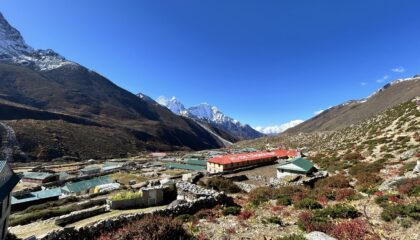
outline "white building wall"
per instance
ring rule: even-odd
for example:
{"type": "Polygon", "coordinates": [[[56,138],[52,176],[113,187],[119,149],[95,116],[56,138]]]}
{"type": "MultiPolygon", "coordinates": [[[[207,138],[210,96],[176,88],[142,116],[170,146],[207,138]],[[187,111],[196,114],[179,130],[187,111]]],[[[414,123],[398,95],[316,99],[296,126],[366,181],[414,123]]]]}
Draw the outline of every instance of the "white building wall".
{"type": "Polygon", "coordinates": [[[279,170],[277,170],[277,178],[279,179],[289,176],[297,176],[298,174],[287,172],[282,172],[279,170]]]}

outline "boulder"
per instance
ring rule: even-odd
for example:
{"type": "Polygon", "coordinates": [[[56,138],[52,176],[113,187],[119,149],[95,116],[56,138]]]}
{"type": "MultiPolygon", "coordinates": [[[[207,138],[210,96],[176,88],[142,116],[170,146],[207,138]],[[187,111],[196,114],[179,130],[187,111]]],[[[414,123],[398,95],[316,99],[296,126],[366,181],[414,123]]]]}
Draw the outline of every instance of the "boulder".
{"type": "Polygon", "coordinates": [[[416,150],[414,149],[410,149],[412,150],[408,150],[404,152],[400,155],[400,159],[402,160],[406,160],[412,157],[416,154],[416,150]]]}
{"type": "Polygon", "coordinates": [[[311,232],[305,235],[305,238],[308,240],[336,240],[336,238],[334,238],[322,232],[316,231],[312,232],[311,232]]]}

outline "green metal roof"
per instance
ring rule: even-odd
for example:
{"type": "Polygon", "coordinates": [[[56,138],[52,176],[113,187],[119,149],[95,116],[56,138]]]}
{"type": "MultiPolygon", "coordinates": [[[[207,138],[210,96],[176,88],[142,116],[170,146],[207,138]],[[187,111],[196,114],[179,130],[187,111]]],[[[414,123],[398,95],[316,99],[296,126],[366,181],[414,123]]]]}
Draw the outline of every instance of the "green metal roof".
{"type": "Polygon", "coordinates": [[[207,161],[205,160],[196,159],[190,158],[192,159],[184,159],[183,162],[185,162],[187,164],[194,165],[207,166],[207,161]]]}
{"type": "Polygon", "coordinates": [[[69,192],[74,193],[82,192],[93,188],[97,186],[105,184],[111,183],[114,181],[108,176],[101,176],[103,177],[99,177],[87,180],[71,183],[66,184],[62,189],[65,191],[69,192]]]}
{"type": "Polygon", "coordinates": [[[197,165],[185,164],[169,162],[165,164],[167,166],[165,167],[179,169],[193,170],[197,171],[206,170],[206,166],[197,165]]]}
{"type": "Polygon", "coordinates": [[[14,196],[13,195],[11,201],[12,205],[17,204],[23,203],[30,202],[43,199],[55,197],[59,197],[62,193],[62,192],[61,188],[57,187],[57,188],[48,189],[39,191],[32,192],[24,196],[26,197],[22,198],[17,198],[14,196]]]}
{"type": "Polygon", "coordinates": [[[23,174],[23,178],[33,179],[42,180],[50,177],[54,175],[54,174],[42,172],[24,172],[23,174]]]}
{"type": "Polygon", "coordinates": [[[285,163],[280,163],[277,167],[277,169],[291,170],[296,171],[305,172],[305,173],[311,170],[314,166],[314,165],[312,162],[302,158],[295,158],[295,159],[288,161],[283,162],[285,163]]]}

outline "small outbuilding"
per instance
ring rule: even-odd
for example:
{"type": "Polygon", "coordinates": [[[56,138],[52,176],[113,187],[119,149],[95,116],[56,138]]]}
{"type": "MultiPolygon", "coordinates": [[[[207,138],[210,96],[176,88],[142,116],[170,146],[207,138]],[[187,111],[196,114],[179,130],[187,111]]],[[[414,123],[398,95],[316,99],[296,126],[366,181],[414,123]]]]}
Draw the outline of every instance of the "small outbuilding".
{"type": "Polygon", "coordinates": [[[277,165],[277,178],[283,178],[287,176],[302,175],[309,175],[312,173],[317,171],[316,167],[314,165],[311,161],[299,157],[291,160],[287,160],[277,165]]]}
{"type": "Polygon", "coordinates": [[[42,172],[24,172],[22,178],[22,182],[36,183],[41,184],[55,181],[59,180],[59,175],[50,173],[42,172]]]}

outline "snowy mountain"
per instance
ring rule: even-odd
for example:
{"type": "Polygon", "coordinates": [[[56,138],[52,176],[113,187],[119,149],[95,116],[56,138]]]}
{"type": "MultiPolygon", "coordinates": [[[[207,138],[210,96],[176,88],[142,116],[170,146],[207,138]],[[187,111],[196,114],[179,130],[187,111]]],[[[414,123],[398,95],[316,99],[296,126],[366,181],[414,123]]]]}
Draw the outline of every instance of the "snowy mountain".
{"type": "Polygon", "coordinates": [[[47,71],[55,69],[65,65],[78,65],[75,63],[67,60],[63,57],[56,53],[52,50],[36,50],[26,44],[24,40],[19,31],[12,27],[0,12],[0,62],[13,63],[33,68],[33,69],[43,71],[47,71]]]}
{"type": "Polygon", "coordinates": [[[201,122],[205,122],[230,134],[239,140],[248,139],[252,139],[264,136],[265,135],[257,131],[248,125],[240,122],[222,113],[218,108],[207,103],[202,103],[196,106],[191,107],[187,108],[178,100],[174,96],[170,99],[162,96],[158,98],[157,97],[156,102],[166,107],[176,114],[190,118],[201,122]]]}
{"type": "Polygon", "coordinates": [[[166,107],[174,113],[179,115],[183,115],[185,114],[181,114],[186,110],[183,104],[174,97],[173,97],[170,99],[168,99],[163,96],[160,97],[156,99],[157,100],[155,101],[161,105],[166,107]]]}

